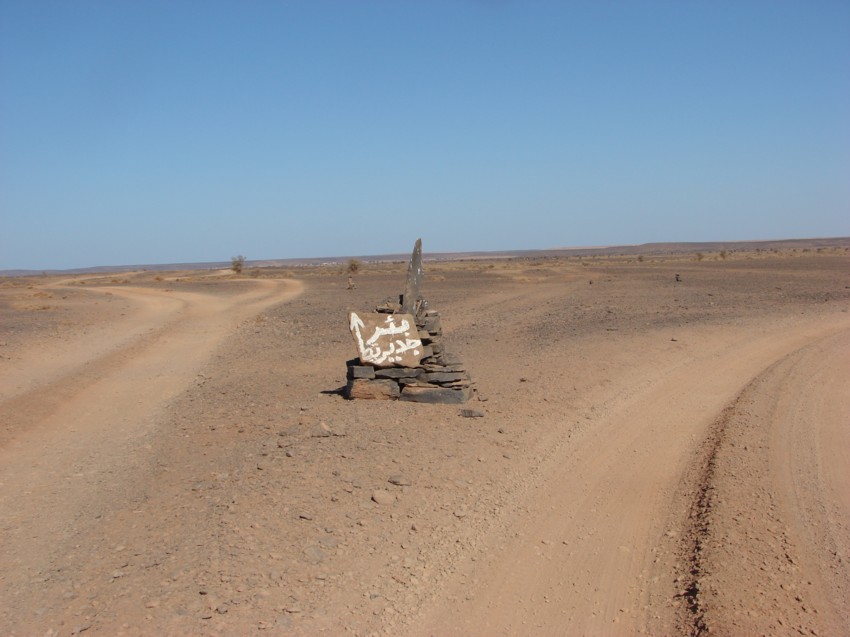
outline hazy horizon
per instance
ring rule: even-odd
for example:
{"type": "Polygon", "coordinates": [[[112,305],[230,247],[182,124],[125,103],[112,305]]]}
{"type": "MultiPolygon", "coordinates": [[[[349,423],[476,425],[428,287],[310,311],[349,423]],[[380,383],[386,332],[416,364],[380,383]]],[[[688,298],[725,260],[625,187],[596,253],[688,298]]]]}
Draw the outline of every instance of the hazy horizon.
{"type": "Polygon", "coordinates": [[[228,2],[71,3],[9,0],[0,4],[0,269],[52,270],[130,264],[219,262],[241,253],[253,260],[406,253],[417,236],[429,252],[536,250],[558,247],[850,236],[850,78],[850,3],[671,3],[519,2],[353,3],[336,1],[237,4],[228,2]]]}
{"type": "MultiPolygon", "coordinates": [[[[774,246],[778,244],[789,244],[784,248],[792,248],[796,243],[798,248],[817,243],[850,243],[849,237],[825,237],[779,238],[756,240],[681,242],[649,242],[637,244],[621,244],[590,246],[562,246],[526,249],[521,248],[490,251],[462,251],[442,252],[423,250],[423,260],[430,260],[456,257],[497,258],[512,258],[519,255],[550,254],[564,252],[608,254],[615,255],[620,253],[612,251],[623,250],[623,254],[640,254],[640,248],[661,247],[661,253],[676,249],[674,252],[705,249],[705,246],[720,246],[726,250],[750,250],[759,244],[774,246]]],[[[94,270],[119,271],[134,268],[166,269],[170,267],[192,269],[211,266],[230,268],[231,257],[217,260],[131,263],[97,264],[67,268],[14,268],[0,269],[0,274],[37,274],[43,272],[82,272],[94,270]]],[[[393,258],[402,261],[409,259],[409,252],[394,252],[390,253],[357,253],[333,255],[313,255],[302,257],[274,257],[253,259],[244,255],[246,265],[259,264],[263,268],[267,264],[305,262],[310,265],[324,262],[339,263],[351,258],[364,260],[393,258]]],[[[649,248],[645,254],[654,254],[649,248]]]]}

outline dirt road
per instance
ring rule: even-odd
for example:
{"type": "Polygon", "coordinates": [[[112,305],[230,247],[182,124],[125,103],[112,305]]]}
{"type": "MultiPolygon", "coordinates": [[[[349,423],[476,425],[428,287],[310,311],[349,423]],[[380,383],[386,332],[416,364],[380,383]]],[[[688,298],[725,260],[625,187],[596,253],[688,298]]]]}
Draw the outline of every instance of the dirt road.
{"type": "MultiPolygon", "coordinates": [[[[0,501],[3,541],[0,545],[0,562],[3,566],[3,597],[6,601],[37,596],[35,574],[50,571],[56,560],[54,549],[85,536],[86,527],[99,517],[103,508],[121,508],[122,491],[135,468],[148,462],[145,441],[155,435],[170,401],[195,381],[200,370],[235,326],[269,307],[295,297],[302,289],[296,281],[258,281],[244,283],[238,291],[230,294],[104,286],[96,288],[95,294],[113,295],[129,302],[126,319],[55,347],[45,347],[36,342],[18,356],[14,364],[4,366],[2,380],[3,445],[0,449],[0,501]]],[[[60,291],[66,288],[61,282],[45,288],[60,291]]]]}
{"type": "MultiPolygon", "coordinates": [[[[846,315],[833,319],[798,323],[765,333],[761,329],[679,331],[677,341],[685,343],[644,361],[631,361],[627,373],[606,387],[613,388],[555,448],[541,449],[539,473],[523,487],[522,504],[504,517],[507,522],[479,551],[479,559],[464,566],[449,592],[416,624],[415,635],[459,635],[668,634],[672,625],[682,634],[697,634],[706,626],[717,626],[719,634],[751,634],[763,629],[766,620],[774,633],[783,629],[772,621],[786,606],[771,601],[781,591],[806,589],[806,598],[819,600],[819,616],[808,618],[801,612],[785,618],[786,629],[819,629],[822,634],[840,634],[849,629],[845,595],[850,574],[840,559],[850,545],[850,512],[841,480],[847,477],[846,414],[840,407],[848,393],[850,332],[846,315]],[[737,556],[743,554],[760,565],[761,554],[744,541],[732,547],[723,534],[715,505],[704,502],[697,529],[682,518],[683,505],[710,490],[714,498],[734,505],[749,538],[765,541],[775,526],[793,525],[776,557],[784,561],[788,543],[806,544],[798,549],[811,563],[809,569],[774,578],[756,567],[747,572],[737,556]],[[739,423],[724,422],[722,432],[717,432],[719,414],[778,361],[805,356],[805,362],[753,400],[760,417],[747,410],[746,419],[761,417],[760,437],[776,439],[771,446],[750,443],[743,452],[731,439],[739,423]],[[770,529],[754,506],[754,486],[716,468],[693,483],[692,466],[702,466],[708,437],[712,458],[724,452],[751,475],[777,474],[760,493],[787,502],[787,511],[772,516],[770,529]],[[729,619],[730,606],[742,611],[759,609],[758,621],[729,619]],[[697,607],[691,611],[671,605],[677,595],[697,607]],[[806,583],[820,573],[825,579],[818,592],[806,583]],[[763,450],[763,466],[755,466],[749,450],[763,450]],[[774,403],[783,399],[796,405],[792,413],[774,403]],[[713,554],[704,553],[708,541],[719,541],[713,554]],[[730,492],[716,496],[720,483],[730,492]],[[767,590],[770,602],[755,597],[767,590]],[[679,589],[664,589],[674,579],[679,589]]],[[[546,369],[556,369],[554,361],[546,361],[546,369]]]]}
{"type": "Polygon", "coordinates": [[[115,304],[88,328],[59,343],[55,365],[36,359],[40,340],[22,341],[10,357],[17,371],[2,368],[4,441],[0,451],[0,625],[2,634],[203,635],[278,634],[537,635],[593,634],[842,634],[850,632],[850,515],[847,417],[850,397],[850,286],[846,256],[705,263],[565,262],[430,267],[424,292],[442,315],[447,342],[472,370],[482,399],[472,404],[484,417],[463,418],[456,407],[344,400],[338,394],[353,347],[343,319],[351,309],[369,310],[400,285],[404,270],[360,273],[357,290],[346,290],[346,279],[317,273],[299,283],[271,280],[151,286],[101,285],[96,294],[114,294],[115,304]],[[378,488],[393,493],[393,504],[377,504],[370,496],[378,488]]]}

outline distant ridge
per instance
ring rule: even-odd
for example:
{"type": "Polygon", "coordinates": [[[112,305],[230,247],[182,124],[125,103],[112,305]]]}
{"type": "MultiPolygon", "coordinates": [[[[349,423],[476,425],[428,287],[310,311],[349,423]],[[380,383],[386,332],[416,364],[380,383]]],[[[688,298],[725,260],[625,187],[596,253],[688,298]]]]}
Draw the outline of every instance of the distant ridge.
{"type": "MultiPolygon", "coordinates": [[[[566,256],[589,256],[673,254],[700,252],[767,250],[812,249],[832,247],[850,248],[850,237],[788,239],[757,241],[727,241],[705,242],[650,243],[633,245],[584,247],[565,247],[531,250],[422,253],[425,261],[454,261],[461,260],[535,258],[566,256]]],[[[34,270],[20,269],[0,270],[0,276],[10,277],[67,274],[121,273],[134,271],[207,270],[230,269],[230,261],[212,262],[100,266],[59,270],[34,270]]],[[[377,255],[352,255],[332,257],[296,258],[246,261],[245,267],[300,267],[333,266],[343,264],[353,258],[369,263],[406,262],[409,257],[407,253],[377,255]]]]}

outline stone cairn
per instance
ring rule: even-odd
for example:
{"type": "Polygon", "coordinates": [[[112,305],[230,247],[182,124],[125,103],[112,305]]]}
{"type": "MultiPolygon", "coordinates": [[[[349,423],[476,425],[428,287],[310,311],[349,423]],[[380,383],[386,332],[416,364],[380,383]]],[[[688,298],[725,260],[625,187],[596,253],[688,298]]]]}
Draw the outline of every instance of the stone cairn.
{"type": "Polygon", "coordinates": [[[346,396],[351,399],[397,399],[416,402],[459,404],[469,400],[475,391],[471,377],[462,362],[454,355],[446,352],[439,313],[429,308],[419,291],[423,273],[421,259],[421,240],[417,240],[409,264],[405,293],[400,296],[399,303],[388,302],[376,308],[376,312],[368,314],[349,313],[349,326],[360,356],[347,362],[346,396]]]}

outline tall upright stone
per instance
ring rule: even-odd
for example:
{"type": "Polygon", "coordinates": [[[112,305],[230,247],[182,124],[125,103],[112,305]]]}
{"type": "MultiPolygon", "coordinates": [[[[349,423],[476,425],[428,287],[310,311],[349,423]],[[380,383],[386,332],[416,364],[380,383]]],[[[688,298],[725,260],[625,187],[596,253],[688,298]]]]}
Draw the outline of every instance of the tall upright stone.
{"type": "Polygon", "coordinates": [[[421,296],[421,282],[423,275],[421,244],[421,238],[416,240],[409,264],[408,265],[407,277],[401,305],[400,313],[405,314],[411,314],[415,315],[417,309],[416,305],[421,296]]]}

